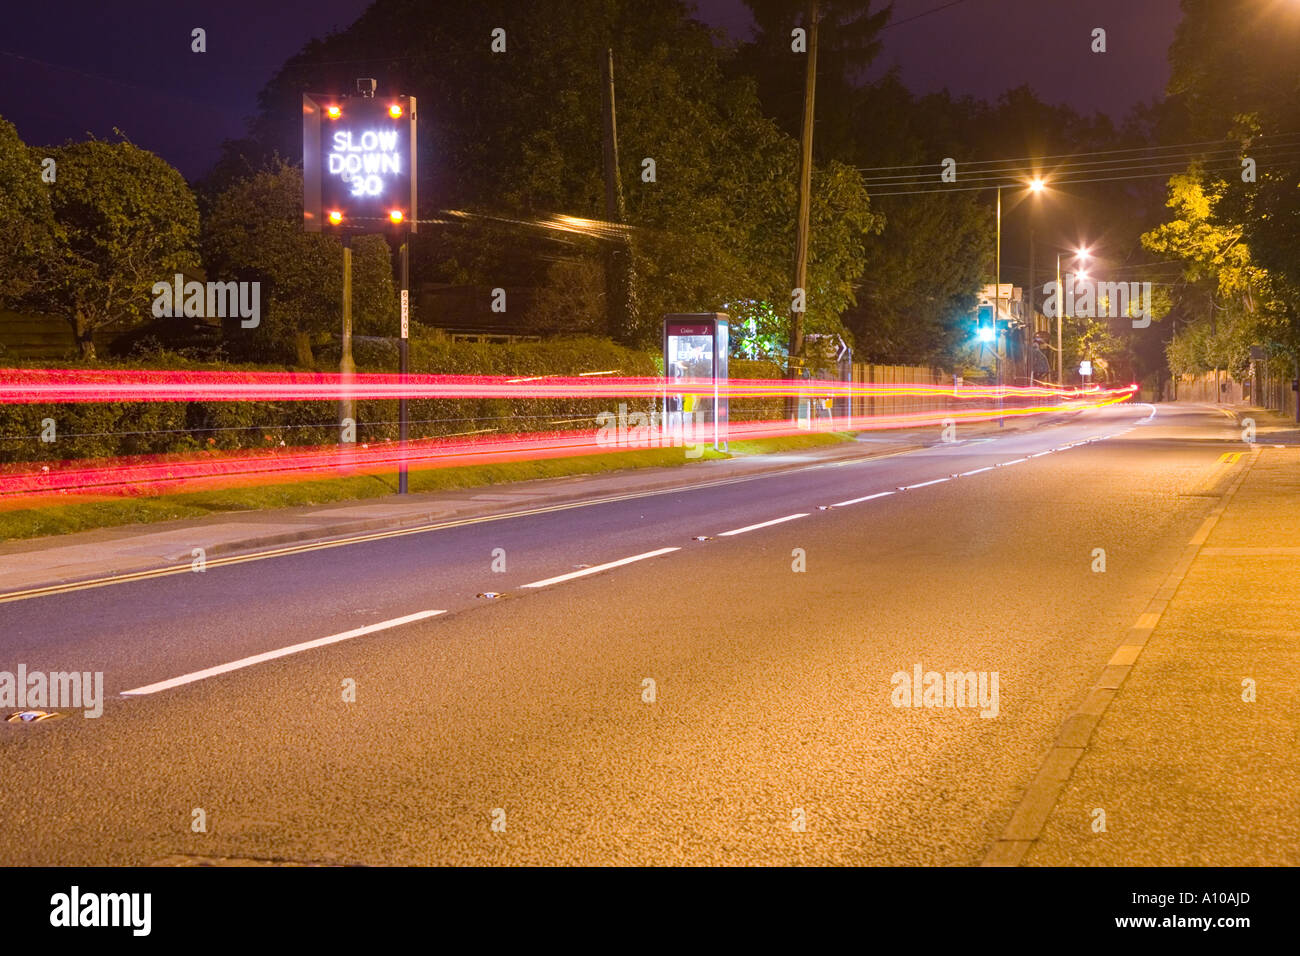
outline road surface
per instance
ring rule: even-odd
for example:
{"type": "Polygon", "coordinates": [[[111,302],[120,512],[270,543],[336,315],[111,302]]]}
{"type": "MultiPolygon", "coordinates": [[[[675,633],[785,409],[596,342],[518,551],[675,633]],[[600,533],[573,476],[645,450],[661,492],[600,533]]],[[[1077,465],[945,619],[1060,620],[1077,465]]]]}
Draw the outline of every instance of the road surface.
{"type": "Polygon", "coordinates": [[[1068,424],[878,458],[807,467],[732,482],[376,540],[0,604],[0,669],[104,671],[107,695],[103,716],[0,726],[0,862],[7,864],[127,864],[218,860],[364,864],[979,864],[999,836],[1057,734],[1211,508],[1230,471],[1221,454],[1242,447],[1232,419],[1211,409],[1129,404],[1091,412],[1068,424]],[[997,673],[997,708],[899,706],[894,674],[921,671],[997,673]]]}

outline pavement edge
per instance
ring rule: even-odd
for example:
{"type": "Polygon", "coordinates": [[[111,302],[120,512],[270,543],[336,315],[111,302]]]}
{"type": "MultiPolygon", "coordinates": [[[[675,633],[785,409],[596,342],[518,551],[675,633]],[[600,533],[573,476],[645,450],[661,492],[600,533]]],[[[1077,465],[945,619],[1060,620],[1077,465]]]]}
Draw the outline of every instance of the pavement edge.
{"type": "Polygon", "coordinates": [[[1255,445],[1240,472],[1185,546],[1182,555],[1109,659],[1097,681],[1088,691],[1083,701],[1063,722],[1051,747],[999,838],[990,846],[980,866],[1018,867],[1042,832],[1074,768],[1086,750],[1096,727],[1120,689],[1205,543],[1258,459],[1262,449],[1255,445]]]}

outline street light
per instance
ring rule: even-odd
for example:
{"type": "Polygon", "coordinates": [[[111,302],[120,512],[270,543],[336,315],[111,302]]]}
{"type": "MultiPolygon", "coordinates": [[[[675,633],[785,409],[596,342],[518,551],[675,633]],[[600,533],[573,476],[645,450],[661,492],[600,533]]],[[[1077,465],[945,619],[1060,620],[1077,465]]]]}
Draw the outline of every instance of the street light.
{"type": "MultiPolygon", "coordinates": [[[[1061,279],[1061,256],[1059,252],[1056,257],[1056,289],[1057,333],[1057,375],[1058,385],[1064,387],[1062,330],[1064,306],[1064,300],[1061,279]]],[[[1091,257],[1087,247],[1081,247],[1076,250],[1075,258],[1085,262],[1091,257]]],[[[1087,280],[1087,272],[1079,272],[1075,277],[1076,282],[1080,279],[1087,280]]]]}
{"type": "MultiPolygon", "coordinates": [[[[1027,384],[1033,385],[1032,363],[1029,357],[1030,326],[1033,321],[1034,311],[1033,283],[1034,279],[1034,249],[1033,218],[1031,209],[1030,222],[1030,262],[1029,279],[1026,290],[1028,299],[1029,314],[1024,324],[1024,352],[1027,374],[1027,384]]],[[[1002,207],[1002,185],[998,185],[996,190],[997,194],[996,259],[995,272],[994,309],[994,323],[996,327],[998,308],[1000,301],[1000,262],[1002,207]]],[[[1039,194],[1047,187],[1044,178],[1036,175],[1024,182],[1030,194],[1039,194]]],[[[1003,419],[999,419],[1000,426],[1003,419]]]]}
{"type": "MultiPolygon", "coordinates": [[[[1036,326],[1035,292],[1036,280],[1035,257],[1035,207],[1031,207],[1029,214],[1029,269],[1027,286],[1028,304],[1028,320],[1025,324],[1024,347],[1027,375],[1027,384],[1033,386],[1033,366],[1030,354],[1030,324],[1036,326]]],[[[1042,176],[1034,175],[1029,184],[1030,196],[1037,196],[1046,190],[1046,181],[1042,176]]]]}

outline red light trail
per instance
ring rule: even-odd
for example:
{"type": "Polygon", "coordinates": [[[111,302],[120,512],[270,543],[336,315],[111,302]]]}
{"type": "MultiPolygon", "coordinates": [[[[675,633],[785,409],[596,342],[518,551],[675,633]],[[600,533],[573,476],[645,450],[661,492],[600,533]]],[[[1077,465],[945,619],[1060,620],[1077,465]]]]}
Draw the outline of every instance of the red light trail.
{"type": "MultiPolygon", "coordinates": [[[[712,394],[714,387],[712,379],[671,379],[665,378],[452,376],[375,374],[354,375],[254,372],[4,369],[0,371],[0,404],[157,401],[187,402],[371,399],[610,398],[658,397],[666,395],[712,394]]],[[[729,381],[720,386],[720,394],[730,397],[783,397],[824,398],[924,396],[969,399],[1049,397],[1053,398],[1092,397],[1102,392],[1099,386],[1065,389],[1047,386],[1026,387],[971,385],[878,384],[811,380],[758,379],[729,381]]]]}
{"type": "MultiPolygon", "coordinates": [[[[46,504],[381,473],[395,470],[401,462],[416,470],[712,443],[712,424],[703,424],[686,436],[644,423],[623,428],[613,442],[607,430],[591,429],[459,439],[426,439],[406,443],[348,444],[234,452],[186,454],[12,465],[0,469],[0,508],[11,509],[46,504]]],[[[404,384],[395,376],[361,376],[349,383],[336,376],[279,373],[53,372],[42,370],[0,371],[0,402],[281,399],[324,400],[342,396],[384,398],[401,396],[433,398],[496,397],[659,397],[665,394],[711,394],[713,382],[654,379],[575,378],[518,380],[448,376],[414,376],[404,384]]],[[[813,431],[894,429],[1098,408],[1131,399],[1137,386],[1115,389],[996,388],[989,386],[959,386],[955,398],[981,400],[984,408],[941,408],[895,414],[817,419],[813,431]],[[1050,398],[1051,403],[999,408],[993,402],[1001,392],[1004,399],[1050,398]]],[[[730,396],[887,397],[954,398],[954,389],[943,386],[752,380],[730,382],[723,392],[730,396]]],[[[786,420],[729,423],[729,440],[775,437],[809,432],[786,420]]]]}

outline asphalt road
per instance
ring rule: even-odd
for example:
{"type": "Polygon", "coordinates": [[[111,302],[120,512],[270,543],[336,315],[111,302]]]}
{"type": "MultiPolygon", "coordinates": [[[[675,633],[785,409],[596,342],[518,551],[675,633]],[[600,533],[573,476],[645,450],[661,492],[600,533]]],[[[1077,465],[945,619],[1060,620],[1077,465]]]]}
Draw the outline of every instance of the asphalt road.
{"type": "Polygon", "coordinates": [[[1135,404],[1090,412],[1071,424],[878,458],[807,467],[717,485],[372,541],[0,605],[0,669],[104,671],[108,695],[103,716],[0,726],[0,864],[108,864],[213,859],[380,864],[750,863],[975,864],[998,836],[1056,734],[1211,507],[1223,451],[1240,447],[1232,420],[1211,410],[1135,404]],[[981,707],[895,707],[893,674],[921,670],[998,673],[997,716],[981,717],[981,707]],[[676,549],[552,584],[548,580],[664,549],[676,549]],[[431,611],[444,612],[352,636],[348,632],[431,611]],[[205,677],[196,674],[256,655],[269,658],[205,677]],[[281,657],[273,652],[325,638],[340,639],[281,657]],[[1095,548],[1106,550],[1106,574],[1093,571],[1095,548]]]}

